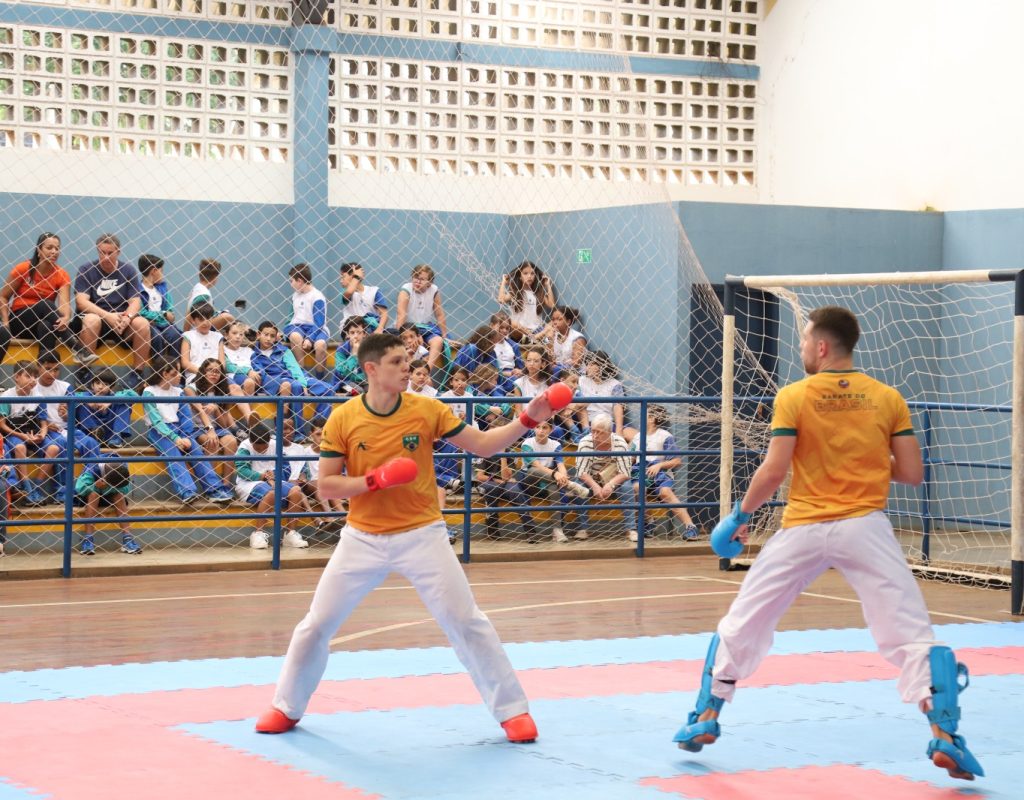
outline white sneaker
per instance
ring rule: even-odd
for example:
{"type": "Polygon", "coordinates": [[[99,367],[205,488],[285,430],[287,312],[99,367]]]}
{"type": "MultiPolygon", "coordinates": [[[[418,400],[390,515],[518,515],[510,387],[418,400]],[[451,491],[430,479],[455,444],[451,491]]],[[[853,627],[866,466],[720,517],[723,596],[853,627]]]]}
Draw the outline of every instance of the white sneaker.
{"type": "Polygon", "coordinates": [[[630,530],[626,533],[630,542],[638,542],[638,532],[635,530],[630,530]]]}
{"type": "Polygon", "coordinates": [[[292,529],[285,530],[282,540],[282,546],[296,548],[307,548],[309,545],[307,541],[296,531],[292,529]]]}
{"type": "Polygon", "coordinates": [[[266,532],[259,530],[254,530],[250,535],[250,548],[258,550],[269,548],[269,540],[266,532]]]}
{"type": "Polygon", "coordinates": [[[586,540],[588,537],[588,532],[585,528],[575,532],[574,539],[579,540],[586,540]]]}
{"type": "Polygon", "coordinates": [[[577,497],[586,498],[590,496],[590,489],[582,484],[574,481],[569,481],[566,485],[566,490],[577,497]]]}
{"type": "Polygon", "coordinates": [[[568,541],[568,538],[561,527],[554,527],[552,537],[554,542],[559,543],[564,543],[568,541]]]}

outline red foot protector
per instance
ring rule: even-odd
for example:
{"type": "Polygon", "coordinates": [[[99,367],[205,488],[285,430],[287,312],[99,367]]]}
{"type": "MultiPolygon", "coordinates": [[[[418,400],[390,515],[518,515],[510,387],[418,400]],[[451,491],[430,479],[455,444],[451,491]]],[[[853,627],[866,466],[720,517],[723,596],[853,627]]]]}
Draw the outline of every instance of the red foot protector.
{"type": "Polygon", "coordinates": [[[691,800],[820,800],[863,800],[867,798],[899,798],[903,800],[950,800],[950,789],[849,765],[834,765],[733,773],[713,773],[702,775],[644,779],[640,783],[691,800]]]}

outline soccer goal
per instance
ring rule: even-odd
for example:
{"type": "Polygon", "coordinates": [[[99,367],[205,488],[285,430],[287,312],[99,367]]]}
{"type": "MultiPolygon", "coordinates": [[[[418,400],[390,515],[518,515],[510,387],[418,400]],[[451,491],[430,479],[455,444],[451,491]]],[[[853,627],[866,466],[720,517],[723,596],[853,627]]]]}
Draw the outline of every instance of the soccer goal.
{"type": "MultiPolygon", "coordinates": [[[[832,275],[727,277],[724,295],[720,496],[723,515],[734,497],[744,490],[768,442],[771,395],[781,386],[803,376],[798,344],[808,311],[824,305],[842,305],[857,313],[863,332],[854,357],[857,367],[898,389],[908,401],[925,461],[925,479],[920,487],[894,485],[887,510],[909,562],[918,573],[949,580],[1012,586],[1012,613],[1021,614],[1024,558],[1024,271],[963,271],[832,275]],[[745,330],[771,331],[771,336],[746,337],[745,330]]],[[[762,543],[776,530],[789,483],[782,486],[775,502],[764,506],[752,521],[752,545],[762,543]]]]}

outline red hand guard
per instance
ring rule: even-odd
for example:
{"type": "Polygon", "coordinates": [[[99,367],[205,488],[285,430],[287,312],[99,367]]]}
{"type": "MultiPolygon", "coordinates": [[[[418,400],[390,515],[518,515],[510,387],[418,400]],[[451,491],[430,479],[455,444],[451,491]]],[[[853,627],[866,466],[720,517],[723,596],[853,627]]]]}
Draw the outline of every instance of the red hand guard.
{"type": "Polygon", "coordinates": [[[374,491],[412,482],[418,475],[418,466],[412,458],[400,457],[391,460],[369,472],[365,475],[368,491],[374,491]]]}
{"type": "MultiPolygon", "coordinates": [[[[539,397],[547,401],[552,413],[561,410],[570,403],[573,395],[572,391],[566,384],[559,382],[548,387],[539,397]]],[[[522,411],[519,417],[519,422],[529,429],[535,428],[541,422],[531,417],[528,412],[528,407],[522,411]]]]}

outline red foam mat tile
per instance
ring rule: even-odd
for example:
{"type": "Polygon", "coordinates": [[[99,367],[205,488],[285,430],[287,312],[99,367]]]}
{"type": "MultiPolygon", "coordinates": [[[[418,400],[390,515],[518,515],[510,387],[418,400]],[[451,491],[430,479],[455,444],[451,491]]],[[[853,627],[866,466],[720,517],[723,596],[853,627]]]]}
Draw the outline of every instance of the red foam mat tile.
{"type": "Polygon", "coordinates": [[[834,765],[733,773],[713,773],[705,775],[644,779],[642,784],[688,800],[824,800],[863,800],[867,798],[910,800],[949,800],[963,796],[957,790],[937,786],[850,765],[834,765]]]}

